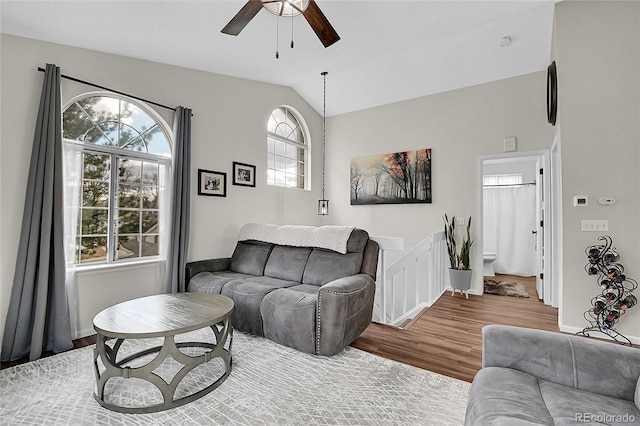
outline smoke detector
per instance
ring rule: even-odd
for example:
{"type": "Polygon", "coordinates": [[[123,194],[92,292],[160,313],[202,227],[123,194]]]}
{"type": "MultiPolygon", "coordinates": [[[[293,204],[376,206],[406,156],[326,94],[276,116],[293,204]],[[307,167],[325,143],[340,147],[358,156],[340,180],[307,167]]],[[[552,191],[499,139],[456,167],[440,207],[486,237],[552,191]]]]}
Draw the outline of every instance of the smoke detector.
{"type": "Polygon", "coordinates": [[[506,36],[500,39],[500,47],[508,47],[511,43],[512,39],[510,38],[512,37],[506,36]]]}

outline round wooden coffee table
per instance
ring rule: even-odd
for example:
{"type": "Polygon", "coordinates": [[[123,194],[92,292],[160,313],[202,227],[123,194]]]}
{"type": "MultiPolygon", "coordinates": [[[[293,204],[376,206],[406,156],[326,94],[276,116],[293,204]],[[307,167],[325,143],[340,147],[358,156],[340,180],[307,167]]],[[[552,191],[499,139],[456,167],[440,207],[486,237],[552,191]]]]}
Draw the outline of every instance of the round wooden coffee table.
{"type": "Polygon", "coordinates": [[[96,388],[94,396],[100,405],[111,410],[124,413],[146,413],[160,411],[172,408],[194,401],[218,387],[230,375],[232,362],[231,349],[233,333],[230,317],[235,303],[227,296],[198,293],[178,293],[157,295],[131,300],[109,307],[95,316],[93,324],[97,334],[97,341],[94,353],[94,366],[96,377],[96,388]],[[121,406],[105,401],[105,384],[114,377],[142,379],[154,385],[162,393],[163,403],[144,406],[121,406]],[[215,358],[221,358],[224,362],[224,373],[203,389],[183,397],[175,398],[176,389],[190,371],[215,358]],[[118,360],[118,353],[125,339],[145,339],[163,337],[162,345],[142,350],[118,360]],[[174,336],[207,327],[212,330],[216,343],[200,342],[176,342],[174,336]],[[154,371],[170,357],[183,366],[169,380],[164,379],[154,371]],[[190,347],[210,349],[198,356],[188,356],[179,349],[190,347]],[[158,353],[151,361],[141,366],[130,366],[132,361],[153,353],[158,353]],[[116,339],[113,345],[107,344],[107,339],[116,339]],[[99,368],[98,359],[102,362],[104,369],[99,368]]]}

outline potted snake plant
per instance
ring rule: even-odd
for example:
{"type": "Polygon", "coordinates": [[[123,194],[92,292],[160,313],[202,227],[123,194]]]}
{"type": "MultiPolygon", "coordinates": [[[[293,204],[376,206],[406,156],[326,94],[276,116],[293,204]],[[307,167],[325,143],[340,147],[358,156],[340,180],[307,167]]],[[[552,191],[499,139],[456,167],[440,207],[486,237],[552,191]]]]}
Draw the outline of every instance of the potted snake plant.
{"type": "Polygon", "coordinates": [[[450,264],[449,274],[450,278],[450,282],[453,289],[452,296],[457,289],[466,293],[469,289],[471,284],[470,253],[471,246],[475,240],[471,239],[470,231],[471,227],[471,217],[469,217],[466,228],[466,232],[463,238],[459,251],[457,247],[455,224],[455,216],[452,216],[450,220],[446,213],[444,217],[445,227],[445,236],[450,264]]]}

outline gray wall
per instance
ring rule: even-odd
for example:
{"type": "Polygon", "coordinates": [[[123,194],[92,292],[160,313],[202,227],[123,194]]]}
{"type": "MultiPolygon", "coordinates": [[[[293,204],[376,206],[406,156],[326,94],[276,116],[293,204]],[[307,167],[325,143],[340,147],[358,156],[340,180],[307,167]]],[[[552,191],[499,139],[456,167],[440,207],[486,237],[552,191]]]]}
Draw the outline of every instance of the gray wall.
{"type": "MultiPolygon", "coordinates": [[[[35,121],[43,76],[36,68],[48,62],[57,64],[63,73],[168,105],[182,105],[193,109],[192,134],[192,166],[190,260],[231,255],[239,229],[245,222],[266,222],[280,224],[320,224],[316,213],[320,190],[316,187],[311,191],[270,187],[266,185],[266,125],[270,112],[279,105],[286,104],[298,110],[304,117],[310,129],[313,159],[312,182],[319,182],[320,158],[321,116],[290,88],[245,80],[11,36],[2,34],[1,39],[2,58],[1,75],[2,91],[0,197],[1,236],[0,249],[0,334],[3,329],[12,284],[35,121]],[[226,198],[197,196],[197,168],[227,172],[229,179],[233,160],[257,165],[257,188],[233,186],[229,180],[226,198]]],[[[158,263],[121,268],[100,268],[79,273],[77,327],[81,335],[91,331],[93,316],[105,307],[120,301],[160,292],[164,282],[164,265],[158,263]]],[[[63,80],[62,93],[64,103],[79,93],[96,90],[86,86],[63,80]]],[[[173,111],[156,109],[171,126],[173,111]]]]}
{"type": "MultiPolygon", "coordinates": [[[[405,249],[410,249],[433,232],[440,231],[444,228],[442,217],[445,213],[467,218],[472,215],[472,232],[475,236],[478,224],[475,217],[478,192],[478,156],[503,153],[504,137],[516,135],[519,152],[549,148],[553,140],[553,128],[546,121],[546,73],[538,72],[517,77],[333,117],[327,123],[328,191],[332,206],[332,220],[341,223],[357,223],[373,235],[396,236],[405,238],[405,249]],[[350,206],[349,174],[350,160],[355,157],[418,149],[432,147],[433,204],[350,206]]],[[[481,251],[475,243],[472,249],[474,275],[472,290],[480,293],[482,286],[482,265],[481,251]]]]}
{"type": "MultiPolygon", "coordinates": [[[[640,279],[640,178],[638,164],[640,160],[640,15],[638,2],[584,2],[567,1],[557,3],[553,39],[553,56],[558,66],[559,101],[558,124],[553,128],[546,121],[546,71],[332,117],[328,121],[328,193],[332,203],[332,220],[341,223],[356,222],[372,234],[403,237],[408,250],[430,233],[442,229],[442,214],[447,213],[466,218],[476,212],[477,194],[477,156],[502,153],[504,136],[517,136],[518,152],[550,148],[554,140],[560,142],[562,183],[561,250],[553,258],[561,264],[560,279],[562,283],[559,324],[562,331],[577,332],[587,325],[582,313],[589,308],[591,298],[599,291],[592,278],[584,273],[585,247],[597,242],[598,233],[580,232],[581,219],[608,219],[611,236],[620,252],[628,276],[640,279]],[[349,162],[354,157],[408,150],[419,148],[433,148],[433,204],[415,205],[349,206],[349,162]],[[591,206],[586,209],[572,208],[573,195],[591,196],[591,206]],[[600,207],[595,200],[602,196],[614,196],[619,200],[615,206],[600,207]]],[[[617,329],[640,343],[640,308],[633,308],[622,319],[617,329]]],[[[481,270],[482,261],[478,245],[473,245],[474,269],[481,270]]],[[[483,277],[474,272],[473,290],[480,291],[483,277]]]]}
{"type": "MultiPolygon", "coordinates": [[[[640,175],[638,166],[640,159],[640,2],[567,2],[557,3],[555,21],[555,53],[558,69],[559,105],[557,130],[561,139],[563,212],[563,265],[562,322],[568,332],[586,325],[582,314],[590,305],[590,299],[600,291],[593,278],[585,274],[585,247],[596,243],[600,233],[580,232],[582,219],[608,219],[609,231],[605,233],[612,237],[628,276],[640,281],[640,175]],[[591,198],[589,207],[573,208],[573,195],[587,195],[591,198]],[[618,202],[612,206],[598,206],[597,199],[603,196],[615,196],[618,202]]],[[[640,343],[640,307],[635,307],[623,316],[617,328],[621,333],[635,336],[640,343]]]]}

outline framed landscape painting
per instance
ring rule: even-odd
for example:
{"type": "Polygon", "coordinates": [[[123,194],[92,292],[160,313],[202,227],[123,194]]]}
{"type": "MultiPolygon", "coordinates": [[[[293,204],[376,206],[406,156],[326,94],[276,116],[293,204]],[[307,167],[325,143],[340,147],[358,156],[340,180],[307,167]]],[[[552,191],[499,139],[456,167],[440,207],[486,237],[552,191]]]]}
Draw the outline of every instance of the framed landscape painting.
{"type": "Polygon", "coordinates": [[[350,175],[350,183],[351,205],[386,204],[431,203],[432,199],[431,164],[431,148],[418,150],[355,158],[351,160],[350,175]]]}

